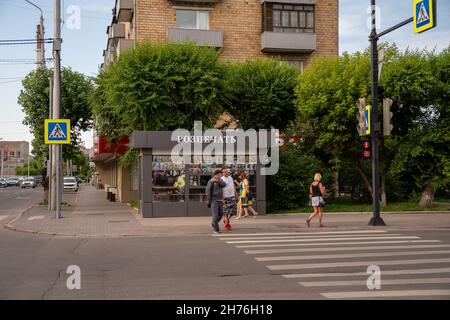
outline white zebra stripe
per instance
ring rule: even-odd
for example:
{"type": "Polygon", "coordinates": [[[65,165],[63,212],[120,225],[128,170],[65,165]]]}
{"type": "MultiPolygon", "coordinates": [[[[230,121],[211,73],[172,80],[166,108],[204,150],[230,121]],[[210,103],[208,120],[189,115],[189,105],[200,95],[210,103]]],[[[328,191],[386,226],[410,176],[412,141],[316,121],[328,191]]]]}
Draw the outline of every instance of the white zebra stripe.
{"type": "Polygon", "coordinates": [[[424,259],[402,260],[390,260],[386,261],[382,260],[374,261],[373,260],[352,262],[343,262],[321,263],[295,264],[279,265],[273,265],[267,266],[268,269],[273,270],[287,270],[306,269],[327,268],[350,267],[376,265],[380,266],[393,265],[406,265],[421,264],[444,263],[449,263],[450,259],[446,258],[444,259],[424,259]]]}

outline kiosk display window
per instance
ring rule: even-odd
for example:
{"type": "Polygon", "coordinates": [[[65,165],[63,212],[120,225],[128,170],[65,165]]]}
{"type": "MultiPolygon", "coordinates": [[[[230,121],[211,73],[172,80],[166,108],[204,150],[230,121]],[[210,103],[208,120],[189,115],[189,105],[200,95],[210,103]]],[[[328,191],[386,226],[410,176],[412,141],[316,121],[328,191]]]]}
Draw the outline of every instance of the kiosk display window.
{"type": "Polygon", "coordinates": [[[153,195],[153,201],[158,202],[184,202],[185,200],[186,183],[185,172],[185,164],[182,162],[176,163],[171,160],[171,156],[153,156],[153,166],[152,171],[153,185],[152,189],[153,195]]]}
{"type": "Polygon", "coordinates": [[[238,175],[243,171],[248,172],[249,178],[250,191],[255,197],[256,193],[256,164],[252,163],[249,163],[250,158],[248,155],[240,158],[238,164],[238,156],[234,156],[233,162],[228,162],[224,164],[218,164],[212,159],[204,159],[200,156],[193,156],[192,163],[189,167],[189,201],[202,202],[207,202],[206,189],[207,184],[217,169],[229,168],[231,172],[231,175],[235,181],[236,185],[236,191],[239,192],[239,182],[238,175]]]}

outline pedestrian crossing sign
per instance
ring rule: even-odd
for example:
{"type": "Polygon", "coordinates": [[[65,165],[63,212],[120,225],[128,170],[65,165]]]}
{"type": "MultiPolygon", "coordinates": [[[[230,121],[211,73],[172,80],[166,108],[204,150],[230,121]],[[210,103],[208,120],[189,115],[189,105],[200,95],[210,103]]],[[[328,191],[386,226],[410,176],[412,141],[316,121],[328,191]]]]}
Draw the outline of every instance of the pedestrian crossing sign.
{"type": "Polygon", "coordinates": [[[435,0],[413,0],[413,21],[414,33],[420,33],[424,31],[428,30],[436,26],[436,19],[435,15],[436,11],[434,6],[435,4],[435,0]]]}
{"type": "Polygon", "coordinates": [[[45,136],[45,144],[70,144],[70,119],[46,119],[44,129],[45,133],[44,138],[45,136]]]}

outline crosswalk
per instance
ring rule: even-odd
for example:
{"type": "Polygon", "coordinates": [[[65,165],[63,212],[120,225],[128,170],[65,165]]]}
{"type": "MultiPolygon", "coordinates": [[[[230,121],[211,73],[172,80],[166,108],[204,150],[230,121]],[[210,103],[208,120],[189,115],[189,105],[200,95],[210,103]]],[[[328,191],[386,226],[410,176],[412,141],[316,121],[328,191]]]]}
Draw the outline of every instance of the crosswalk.
{"type": "Polygon", "coordinates": [[[315,290],[323,297],[330,299],[398,299],[407,298],[418,299],[426,297],[433,299],[450,299],[450,244],[437,239],[425,239],[416,235],[396,233],[378,229],[376,230],[360,230],[305,232],[274,232],[237,234],[233,233],[212,235],[220,240],[239,249],[245,254],[253,257],[257,262],[262,263],[272,272],[279,273],[282,278],[296,281],[299,286],[315,290]],[[368,268],[374,266],[380,270],[379,275],[374,275],[368,268]],[[381,286],[375,288],[369,285],[376,278],[381,286]]]}

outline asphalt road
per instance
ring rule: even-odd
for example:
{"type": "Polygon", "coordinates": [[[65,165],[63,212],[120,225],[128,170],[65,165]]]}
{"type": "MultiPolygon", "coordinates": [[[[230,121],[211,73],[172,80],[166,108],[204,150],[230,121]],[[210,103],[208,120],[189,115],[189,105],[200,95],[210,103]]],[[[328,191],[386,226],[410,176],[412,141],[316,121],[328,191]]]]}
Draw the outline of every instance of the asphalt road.
{"type": "MultiPolygon", "coordinates": [[[[297,233],[287,230],[274,234],[267,234],[263,229],[251,234],[229,234],[216,236],[208,235],[103,239],[95,238],[85,239],[37,235],[10,231],[0,227],[0,299],[333,299],[337,298],[426,299],[450,299],[450,224],[443,224],[442,228],[401,230],[348,230],[310,229],[297,233]],[[370,275],[366,273],[368,265],[377,265],[381,270],[381,290],[368,290],[367,280],[370,275]],[[81,271],[81,290],[70,290],[66,287],[70,274],[65,272],[70,265],[77,265],[81,271]]],[[[41,197],[42,190],[21,190],[12,188],[0,191],[0,215],[9,217],[0,220],[1,226],[10,220],[12,215],[41,197]]]]}

